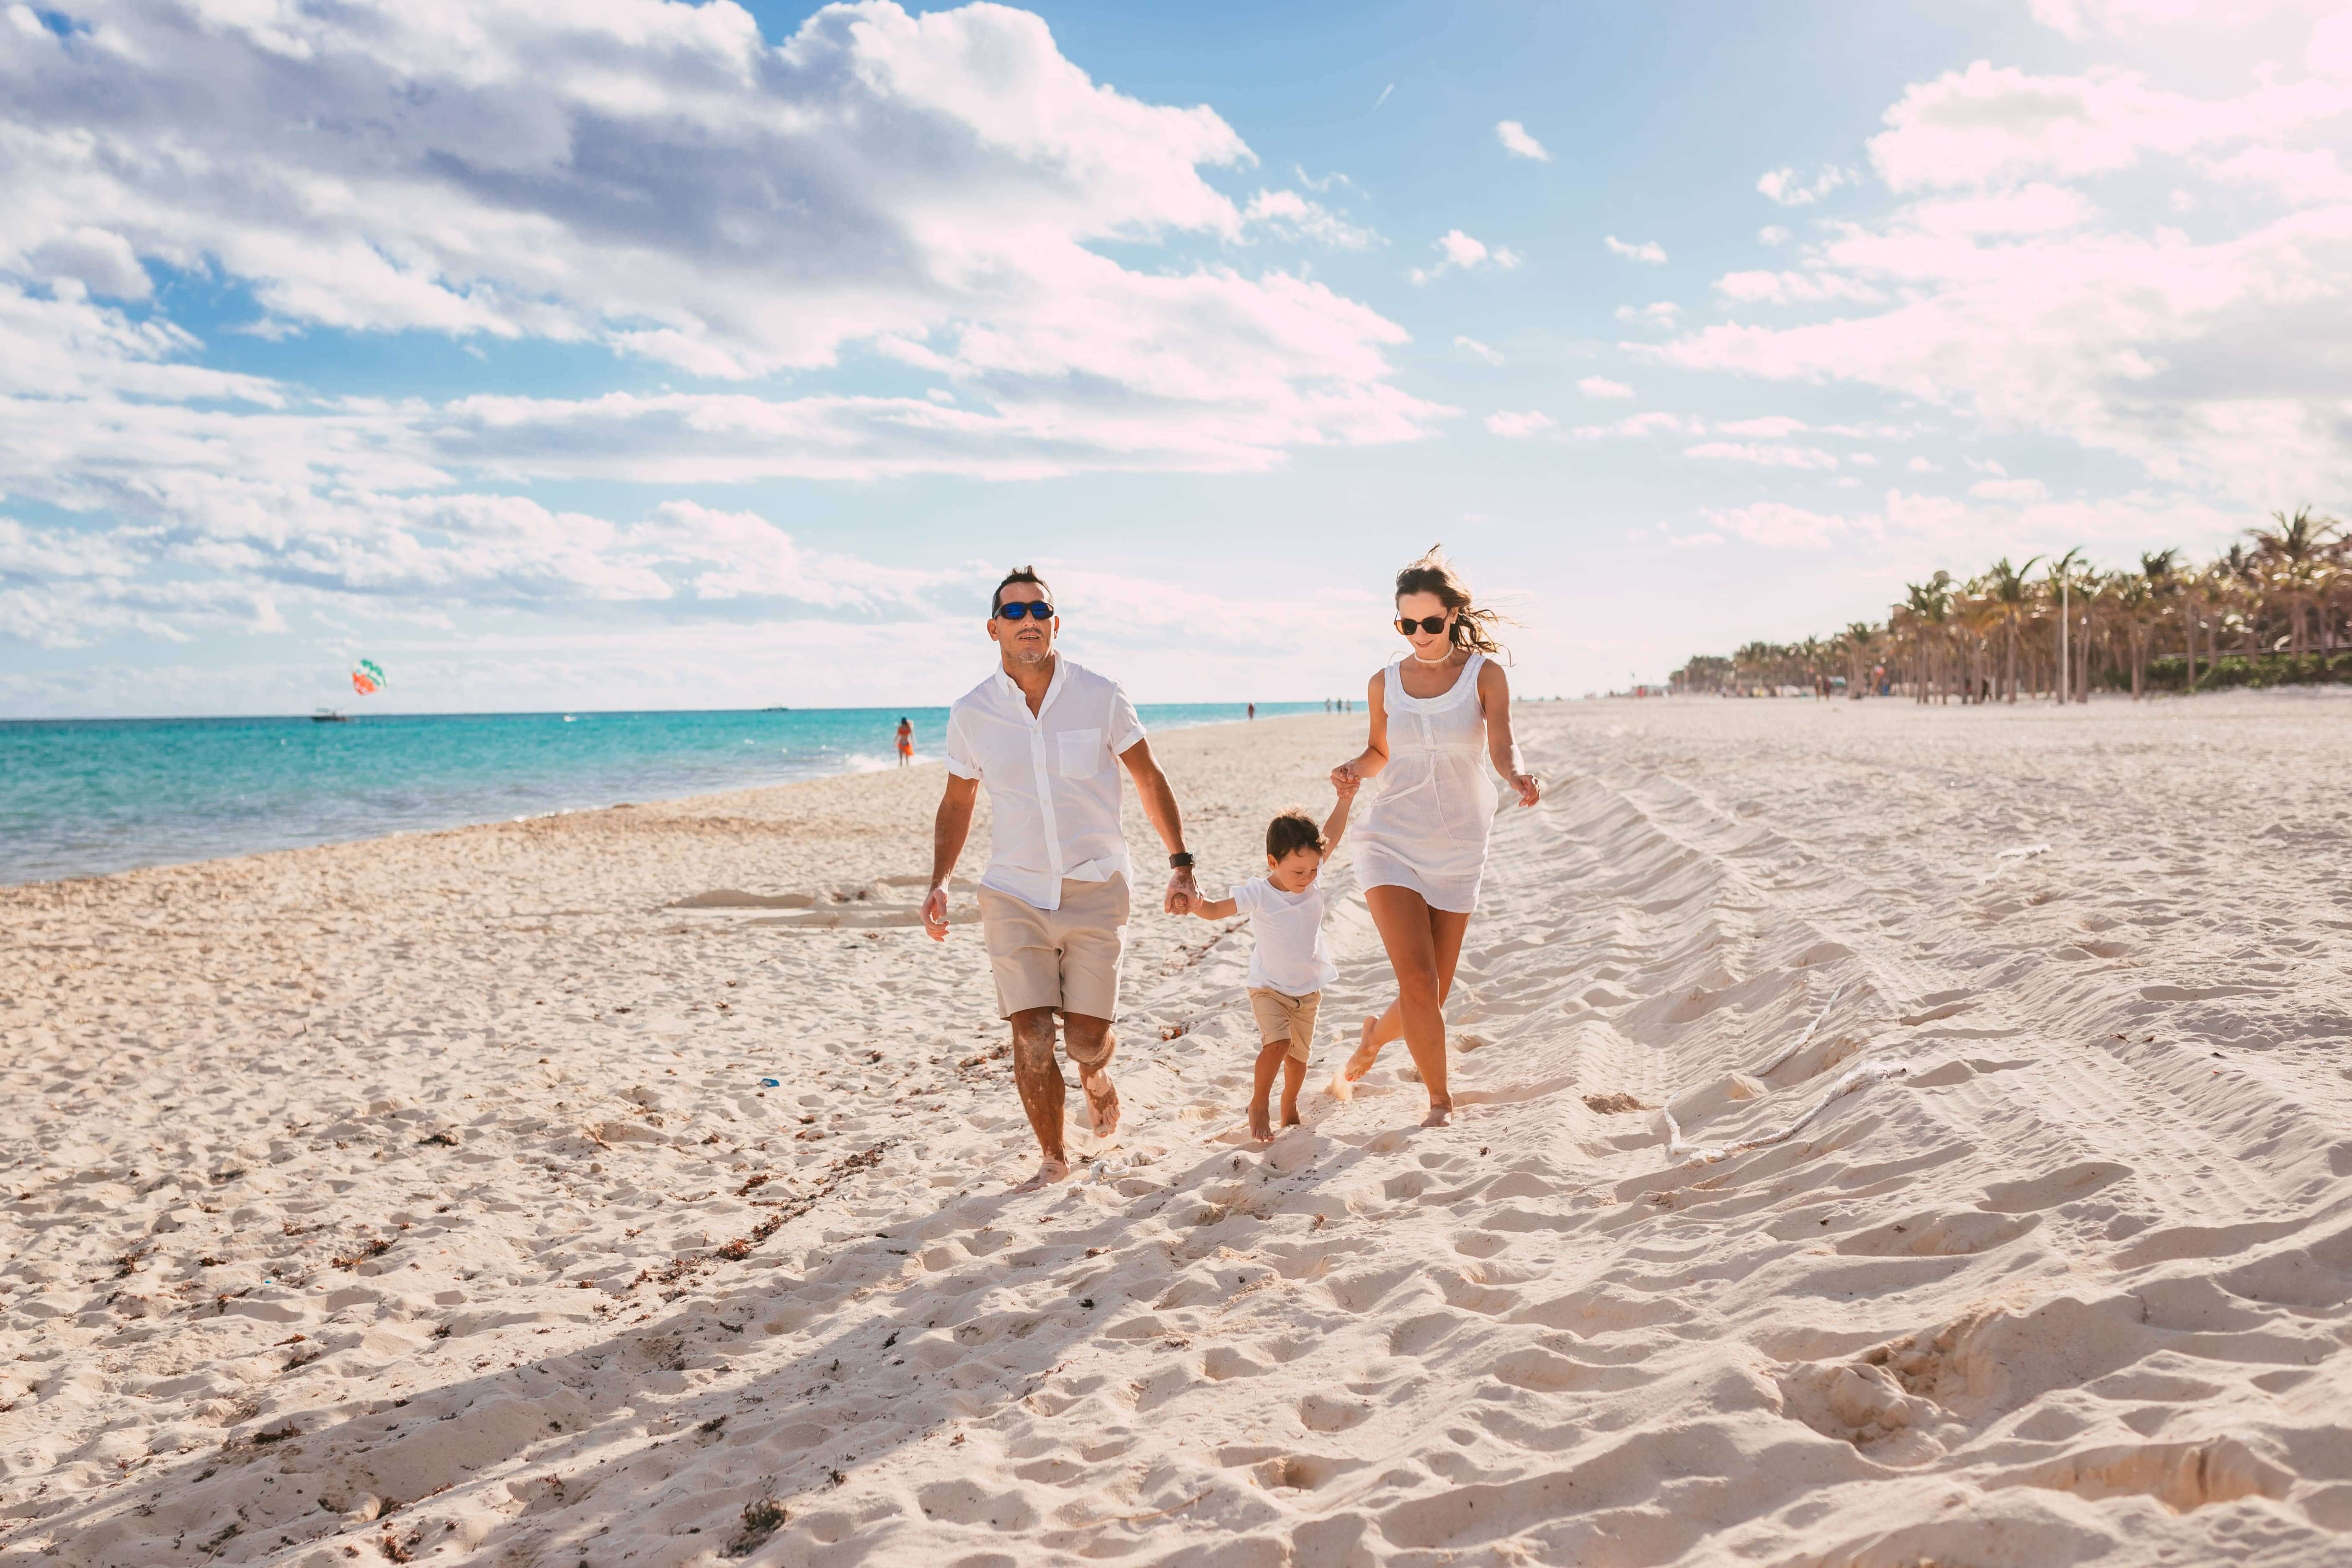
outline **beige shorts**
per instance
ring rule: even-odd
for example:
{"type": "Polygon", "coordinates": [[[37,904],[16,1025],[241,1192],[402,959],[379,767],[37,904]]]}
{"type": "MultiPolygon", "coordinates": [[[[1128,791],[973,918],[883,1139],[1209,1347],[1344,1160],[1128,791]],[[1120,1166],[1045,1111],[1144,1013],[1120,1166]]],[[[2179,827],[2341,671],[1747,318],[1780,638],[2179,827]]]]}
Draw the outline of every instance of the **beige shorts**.
{"type": "Polygon", "coordinates": [[[1263,1044],[1270,1045],[1287,1038],[1289,1057],[1302,1064],[1308,1062],[1320,996],[1319,991],[1297,997],[1269,988],[1250,988],[1248,994],[1263,1044]]]}
{"type": "Polygon", "coordinates": [[[1129,910],[1129,887],[1123,877],[1098,882],[1064,880],[1059,910],[1042,910],[1017,897],[984,887],[978,893],[986,950],[990,955],[1001,1017],[1041,1006],[1108,1020],[1115,1018],[1129,910]]]}

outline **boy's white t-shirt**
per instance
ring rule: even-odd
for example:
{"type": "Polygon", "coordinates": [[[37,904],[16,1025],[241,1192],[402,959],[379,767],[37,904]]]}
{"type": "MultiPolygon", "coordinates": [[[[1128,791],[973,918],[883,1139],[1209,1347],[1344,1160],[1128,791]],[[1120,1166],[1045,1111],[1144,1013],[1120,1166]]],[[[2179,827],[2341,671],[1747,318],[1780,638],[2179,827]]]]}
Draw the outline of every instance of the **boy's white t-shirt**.
{"type": "Polygon", "coordinates": [[[1318,992],[1338,976],[1325,947],[1322,931],[1325,900],[1320,879],[1298,895],[1283,892],[1264,877],[1236,885],[1231,892],[1238,912],[1251,918],[1255,941],[1245,982],[1250,988],[1267,988],[1293,996],[1318,992]]]}

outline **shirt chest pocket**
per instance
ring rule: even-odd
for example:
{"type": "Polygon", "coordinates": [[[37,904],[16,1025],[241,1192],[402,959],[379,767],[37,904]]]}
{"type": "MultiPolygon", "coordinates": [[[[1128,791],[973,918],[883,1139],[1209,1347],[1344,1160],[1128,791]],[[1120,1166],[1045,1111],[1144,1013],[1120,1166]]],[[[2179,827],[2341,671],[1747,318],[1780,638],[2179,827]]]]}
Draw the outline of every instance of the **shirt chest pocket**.
{"type": "Polygon", "coordinates": [[[1071,778],[1093,777],[1102,770],[1106,755],[1102,731],[1098,729],[1080,729],[1063,731],[1056,736],[1056,772],[1061,776],[1071,778]]]}

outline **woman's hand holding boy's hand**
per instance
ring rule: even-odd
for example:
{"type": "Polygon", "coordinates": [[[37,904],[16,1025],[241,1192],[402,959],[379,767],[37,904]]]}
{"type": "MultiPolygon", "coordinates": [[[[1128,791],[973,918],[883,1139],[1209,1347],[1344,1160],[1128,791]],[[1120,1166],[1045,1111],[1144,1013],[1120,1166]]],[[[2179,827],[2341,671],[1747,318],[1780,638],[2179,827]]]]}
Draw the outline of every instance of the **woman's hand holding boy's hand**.
{"type": "Polygon", "coordinates": [[[1533,807],[1538,804],[1541,792],[1539,780],[1533,773],[1519,773],[1509,775],[1509,782],[1517,794],[1521,806],[1533,807]]]}
{"type": "Polygon", "coordinates": [[[1343,799],[1352,797],[1363,782],[1352,761],[1339,765],[1330,772],[1330,782],[1336,793],[1343,799]]]}

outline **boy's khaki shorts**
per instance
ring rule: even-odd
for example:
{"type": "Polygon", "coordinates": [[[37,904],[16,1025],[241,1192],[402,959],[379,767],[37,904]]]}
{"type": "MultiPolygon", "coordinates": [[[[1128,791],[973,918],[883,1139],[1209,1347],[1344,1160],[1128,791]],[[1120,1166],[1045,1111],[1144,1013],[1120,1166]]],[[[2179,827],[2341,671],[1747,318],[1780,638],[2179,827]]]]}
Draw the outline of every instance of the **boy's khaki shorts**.
{"type": "Polygon", "coordinates": [[[1098,882],[1064,880],[1058,910],[1042,910],[1022,899],[983,886],[978,895],[986,950],[989,953],[1001,1016],[1041,1007],[1104,1019],[1115,1019],[1129,911],[1129,885],[1123,877],[1098,882]]]}
{"type": "Polygon", "coordinates": [[[1288,1056],[1301,1064],[1308,1062],[1320,996],[1319,991],[1296,997],[1269,988],[1258,987],[1248,990],[1253,1013],[1258,1026],[1263,1044],[1271,1045],[1287,1038],[1289,1044],[1288,1056]]]}

